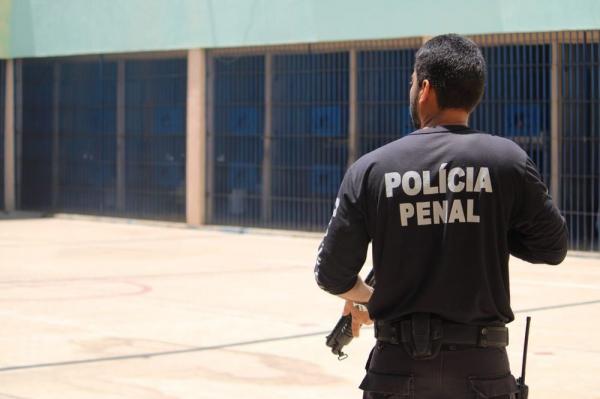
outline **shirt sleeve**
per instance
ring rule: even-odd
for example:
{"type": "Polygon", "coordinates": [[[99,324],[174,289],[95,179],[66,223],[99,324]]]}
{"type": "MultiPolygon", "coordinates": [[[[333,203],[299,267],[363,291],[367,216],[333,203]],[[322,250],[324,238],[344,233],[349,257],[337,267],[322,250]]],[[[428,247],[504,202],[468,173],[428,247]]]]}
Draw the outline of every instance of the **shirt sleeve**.
{"type": "Polygon", "coordinates": [[[519,198],[517,211],[511,225],[511,229],[508,234],[508,242],[510,253],[515,256],[531,263],[544,263],[556,265],[562,262],[566,255],[568,242],[568,232],[565,220],[553,202],[546,186],[542,181],[539,173],[532,160],[527,156],[524,172],[522,190],[517,194],[519,198]]]}
{"type": "Polygon", "coordinates": [[[367,227],[366,220],[365,187],[366,181],[364,172],[356,170],[355,164],[348,171],[344,177],[335,202],[335,207],[324,238],[319,247],[316,265],[314,270],[317,283],[322,289],[336,295],[349,291],[355,284],[359,273],[365,261],[370,238],[367,227]]]}

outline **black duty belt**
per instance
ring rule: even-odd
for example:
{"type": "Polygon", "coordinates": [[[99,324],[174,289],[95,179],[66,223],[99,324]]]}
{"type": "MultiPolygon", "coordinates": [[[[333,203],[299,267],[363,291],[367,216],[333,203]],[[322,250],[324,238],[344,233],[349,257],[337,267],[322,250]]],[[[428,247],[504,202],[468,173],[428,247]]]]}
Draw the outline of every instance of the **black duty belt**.
{"type": "Polygon", "coordinates": [[[380,341],[393,344],[405,345],[416,358],[430,358],[436,355],[442,345],[471,346],[484,348],[491,347],[506,347],[509,341],[507,328],[503,326],[475,326],[453,323],[430,317],[426,314],[415,314],[410,319],[391,322],[375,321],[375,337],[380,341]]]}

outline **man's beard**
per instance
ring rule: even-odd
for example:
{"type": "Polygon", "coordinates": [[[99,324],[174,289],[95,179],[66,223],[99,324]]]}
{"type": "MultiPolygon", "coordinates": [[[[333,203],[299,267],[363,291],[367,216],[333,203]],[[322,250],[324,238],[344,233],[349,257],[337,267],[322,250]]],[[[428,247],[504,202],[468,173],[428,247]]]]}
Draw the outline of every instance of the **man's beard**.
{"type": "Polygon", "coordinates": [[[421,124],[417,107],[418,103],[418,97],[416,96],[412,96],[411,94],[410,98],[409,107],[410,116],[414,127],[417,130],[421,128],[421,124]]]}

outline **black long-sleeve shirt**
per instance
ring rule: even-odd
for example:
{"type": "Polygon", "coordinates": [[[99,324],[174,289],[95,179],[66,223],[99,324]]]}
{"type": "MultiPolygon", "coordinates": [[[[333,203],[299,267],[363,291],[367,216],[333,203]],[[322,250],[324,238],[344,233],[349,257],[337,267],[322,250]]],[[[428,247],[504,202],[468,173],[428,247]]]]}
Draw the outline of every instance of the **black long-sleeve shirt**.
{"type": "Polygon", "coordinates": [[[506,323],[515,319],[510,304],[509,275],[509,253],[532,263],[559,264],[566,255],[568,234],[564,219],[554,205],[533,163],[519,146],[509,140],[461,126],[448,126],[422,129],[363,156],[348,169],[340,188],[334,212],[319,251],[315,272],[316,280],[320,287],[334,294],[344,293],[353,287],[366,258],[368,244],[372,241],[376,288],[368,306],[371,317],[378,320],[394,320],[416,312],[427,312],[436,314],[447,320],[467,324],[506,323]]]}

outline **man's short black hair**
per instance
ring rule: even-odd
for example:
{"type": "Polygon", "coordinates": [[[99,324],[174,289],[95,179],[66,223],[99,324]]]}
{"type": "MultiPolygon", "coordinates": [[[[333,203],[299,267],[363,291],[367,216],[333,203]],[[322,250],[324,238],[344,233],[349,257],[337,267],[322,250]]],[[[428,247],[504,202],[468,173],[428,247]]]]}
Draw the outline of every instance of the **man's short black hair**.
{"type": "Polygon", "coordinates": [[[483,94],[486,71],[486,63],[478,46],[471,40],[455,34],[447,34],[434,37],[425,43],[416,53],[415,68],[417,83],[419,87],[425,79],[429,81],[437,95],[438,104],[440,108],[459,108],[471,112],[479,102],[483,94]]]}

